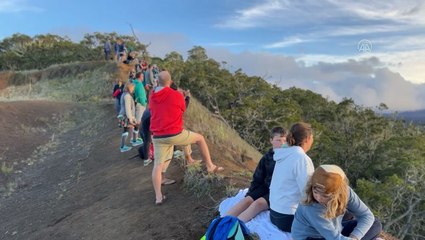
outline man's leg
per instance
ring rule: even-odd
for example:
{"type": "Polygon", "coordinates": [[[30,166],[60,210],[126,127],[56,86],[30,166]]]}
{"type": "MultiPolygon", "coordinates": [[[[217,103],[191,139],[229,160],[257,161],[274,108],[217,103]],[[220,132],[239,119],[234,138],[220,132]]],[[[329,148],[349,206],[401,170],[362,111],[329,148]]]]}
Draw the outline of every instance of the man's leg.
{"type": "Polygon", "coordinates": [[[192,153],[191,145],[185,145],[184,147],[183,145],[183,150],[185,158],[186,163],[187,165],[194,164],[195,162],[195,161],[192,157],[191,155],[192,153]]]}
{"type": "Polygon", "coordinates": [[[161,184],[164,185],[170,185],[175,183],[177,182],[173,179],[166,178],[165,174],[170,164],[171,160],[171,159],[167,161],[166,161],[163,166],[162,171],[162,177],[161,184]]]}
{"type": "Polygon", "coordinates": [[[200,134],[192,132],[191,134],[193,134],[193,138],[192,138],[194,142],[192,143],[196,143],[198,146],[200,150],[202,158],[206,165],[208,173],[209,172],[221,171],[224,169],[213,164],[211,159],[209,150],[206,142],[204,137],[200,134]]]}
{"type": "Polygon", "coordinates": [[[163,198],[162,192],[161,189],[162,174],[162,170],[164,165],[164,163],[159,163],[161,164],[155,164],[153,168],[152,175],[152,180],[155,193],[156,203],[162,202],[163,198]]]}
{"type": "Polygon", "coordinates": [[[164,167],[168,167],[168,165],[171,160],[173,152],[173,145],[169,144],[169,138],[160,138],[158,139],[154,138],[153,141],[155,151],[154,154],[154,166],[152,172],[152,180],[155,193],[156,203],[162,203],[163,195],[161,190],[162,174],[164,167]]]}

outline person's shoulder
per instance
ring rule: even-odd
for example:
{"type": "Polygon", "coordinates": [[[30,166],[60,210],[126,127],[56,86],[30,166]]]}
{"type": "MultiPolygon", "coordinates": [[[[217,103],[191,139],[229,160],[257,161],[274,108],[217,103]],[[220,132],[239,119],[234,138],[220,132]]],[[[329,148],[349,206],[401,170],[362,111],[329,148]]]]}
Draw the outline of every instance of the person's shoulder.
{"type": "Polygon", "coordinates": [[[274,149],[272,148],[270,148],[263,156],[263,158],[269,160],[273,160],[274,153],[274,149]]]}

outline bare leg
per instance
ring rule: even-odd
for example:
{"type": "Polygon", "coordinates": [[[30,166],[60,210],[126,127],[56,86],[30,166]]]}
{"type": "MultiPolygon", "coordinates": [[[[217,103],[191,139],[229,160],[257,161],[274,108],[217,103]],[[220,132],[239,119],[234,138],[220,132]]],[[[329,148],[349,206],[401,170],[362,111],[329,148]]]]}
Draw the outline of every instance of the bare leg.
{"type": "MultiPolygon", "coordinates": [[[[195,142],[198,146],[200,150],[202,158],[206,165],[207,169],[208,172],[212,172],[215,170],[216,166],[216,165],[213,164],[211,159],[209,150],[206,142],[203,136],[197,133],[194,133],[195,137],[195,142]]],[[[224,169],[222,168],[217,169],[220,171],[224,169]]]]}
{"type": "Polygon", "coordinates": [[[251,205],[254,201],[251,196],[248,196],[244,198],[225,213],[226,217],[228,215],[237,217],[251,205]]]}
{"type": "Polygon", "coordinates": [[[163,197],[161,190],[162,172],[162,168],[163,170],[164,163],[159,163],[161,164],[154,165],[152,172],[152,180],[155,193],[156,201],[157,202],[161,202],[163,197]]]}
{"type": "Polygon", "coordinates": [[[187,146],[183,146],[183,150],[185,155],[186,164],[192,164],[196,161],[192,158],[191,153],[192,155],[191,145],[185,145],[187,146]]]}
{"type": "Polygon", "coordinates": [[[238,216],[238,218],[244,222],[248,222],[249,221],[261,212],[267,210],[269,207],[266,200],[265,199],[261,197],[253,202],[249,207],[238,216]]]}

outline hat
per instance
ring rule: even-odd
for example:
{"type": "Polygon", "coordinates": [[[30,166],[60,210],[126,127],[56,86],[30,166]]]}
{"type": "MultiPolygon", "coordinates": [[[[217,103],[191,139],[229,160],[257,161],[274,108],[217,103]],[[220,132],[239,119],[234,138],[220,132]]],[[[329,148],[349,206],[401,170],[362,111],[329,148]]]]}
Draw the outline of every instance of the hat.
{"type": "Polygon", "coordinates": [[[311,178],[312,187],[317,188],[327,194],[335,193],[336,192],[347,183],[346,180],[346,176],[343,170],[339,166],[335,165],[321,165],[316,169],[311,178]]]}

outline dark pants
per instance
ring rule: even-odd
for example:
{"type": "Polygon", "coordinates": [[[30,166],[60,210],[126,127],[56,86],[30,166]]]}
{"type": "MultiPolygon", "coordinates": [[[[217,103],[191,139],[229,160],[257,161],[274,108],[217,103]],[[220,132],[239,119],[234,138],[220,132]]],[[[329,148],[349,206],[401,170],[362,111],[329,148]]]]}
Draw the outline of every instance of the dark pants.
{"type": "Polygon", "coordinates": [[[110,52],[111,53],[109,50],[104,50],[105,56],[105,60],[109,60],[110,56],[110,52]]]}
{"type": "MultiPolygon", "coordinates": [[[[379,219],[375,218],[375,220],[373,224],[369,230],[366,233],[361,240],[373,240],[377,238],[381,232],[382,231],[382,227],[381,223],[379,219]]],[[[349,236],[357,225],[357,220],[348,220],[350,221],[342,222],[343,229],[341,233],[344,236],[349,237],[349,236]]],[[[326,240],[323,238],[307,238],[307,240],[326,240]]]]}
{"type": "Polygon", "coordinates": [[[142,139],[143,139],[143,153],[145,157],[146,158],[142,160],[144,160],[148,159],[149,153],[149,147],[151,143],[151,133],[149,127],[150,129],[150,118],[146,118],[148,119],[142,117],[141,128],[140,134],[142,139]]]}
{"type": "MultiPolygon", "coordinates": [[[[375,218],[375,220],[373,224],[363,237],[362,240],[369,240],[376,239],[381,232],[382,230],[382,225],[379,219],[375,218]]],[[[357,225],[357,220],[349,220],[351,221],[344,222],[342,223],[343,227],[341,234],[348,237],[353,231],[354,229],[357,225]]]]}
{"type": "Polygon", "coordinates": [[[285,232],[291,232],[291,229],[294,218],[294,215],[281,214],[270,209],[270,218],[271,222],[281,230],[285,232]]]}

